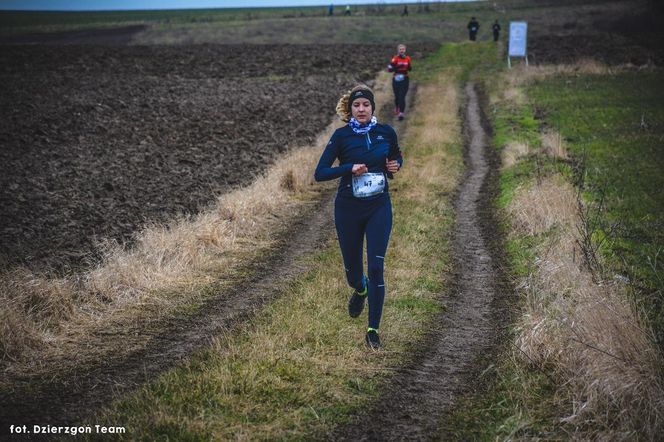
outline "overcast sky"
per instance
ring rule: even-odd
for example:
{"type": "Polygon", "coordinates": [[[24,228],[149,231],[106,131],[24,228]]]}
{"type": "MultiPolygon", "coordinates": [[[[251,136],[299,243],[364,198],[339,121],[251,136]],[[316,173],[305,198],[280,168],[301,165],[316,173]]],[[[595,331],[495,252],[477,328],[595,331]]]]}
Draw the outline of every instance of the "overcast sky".
{"type": "Polygon", "coordinates": [[[420,0],[195,0],[189,1],[177,0],[53,0],[0,0],[0,10],[117,10],[140,9],[171,9],[237,7],[295,6],[324,5],[333,4],[338,7],[342,7],[348,4],[393,3],[401,4],[406,3],[416,3],[420,0]]]}

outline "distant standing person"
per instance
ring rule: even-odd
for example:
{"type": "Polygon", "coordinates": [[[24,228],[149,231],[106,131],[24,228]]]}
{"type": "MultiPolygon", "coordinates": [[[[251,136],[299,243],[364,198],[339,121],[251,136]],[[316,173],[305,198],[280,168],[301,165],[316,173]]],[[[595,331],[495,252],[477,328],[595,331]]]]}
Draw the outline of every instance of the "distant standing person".
{"type": "Polygon", "coordinates": [[[334,209],[334,220],[348,283],[354,290],[348,301],[348,314],[355,319],[362,313],[366,299],[368,301],[368,326],[365,338],[367,344],[372,350],[382,346],[378,333],[385,296],[384,263],[392,225],[392,209],[387,180],[400,170],[403,160],[396,133],[389,125],[378,123],[374,115],[376,108],[373,92],[366,85],[357,85],[337,103],[337,113],[347,124],[334,132],[321,156],[314,175],[317,182],[340,178],[334,209]],[[363,254],[365,237],[367,246],[367,274],[364,273],[363,254]],[[332,166],[337,159],[339,166],[332,166]]]}
{"type": "Polygon", "coordinates": [[[472,17],[467,26],[467,28],[469,32],[469,38],[471,41],[475,41],[480,26],[478,22],[475,17],[472,17]]]}
{"type": "Polygon", "coordinates": [[[495,20],[494,24],[492,26],[494,42],[498,41],[501,28],[498,22],[498,20],[495,20]]]}
{"type": "Polygon", "coordinates": [[[406,5],[404,5],[404,8],[402,13],[401,16],[408,16],[409,12],[408,11],[408,6],[406,5]]]}
{"type": "Polygon", "coordinates": [[[351,14],[351,10],[350,5],[347,5],[345,9],[344,15],[345,14],[346,16],[350,16],[351,14]]]}
{"type": "Polygon", "coordinates": [[[328,8],[328,15],[330,16],[334,15],[333,14],[334,7],[332,3],[331,3],[328,8]]]}
{"type": "Polygon", "coordinates": [[[406,46],[403,44],[399,44],[397,48],[397,54],[391,60],[387,67],[388,71],[393,73],[392,85],[395,98],[395,115],[397,115],[399,120],[403,120],[405,116],[406,102],[406,97],[409,87],[409,79],[408,74],[412,69],[411,59],[410,56],[406,55],[406,46]]]}

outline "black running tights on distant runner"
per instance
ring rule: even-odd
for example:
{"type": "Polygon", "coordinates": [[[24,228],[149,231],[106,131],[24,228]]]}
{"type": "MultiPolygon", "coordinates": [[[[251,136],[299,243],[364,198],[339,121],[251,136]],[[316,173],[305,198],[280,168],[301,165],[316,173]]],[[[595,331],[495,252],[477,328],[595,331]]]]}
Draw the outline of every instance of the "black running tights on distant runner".
{"type": "Polygon", "coordinates": [[[395,98],[395,104],[398,108],[400,112],[405,112],[406,106],[406,95],[408,91],[409,85],[409,78],[405,77],[403,81],[397,81],[393,78],[392,84],[395,98]]]}

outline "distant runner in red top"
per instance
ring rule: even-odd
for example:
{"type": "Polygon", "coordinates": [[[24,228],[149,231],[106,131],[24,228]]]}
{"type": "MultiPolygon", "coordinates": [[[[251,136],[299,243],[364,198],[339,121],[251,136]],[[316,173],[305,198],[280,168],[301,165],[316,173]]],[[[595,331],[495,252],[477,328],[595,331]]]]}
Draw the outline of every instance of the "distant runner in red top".
{"type": "Polygon", "coordinates": [[[397,48],[398,52],[391,60],[387,68],[389,72],[393,72],[393,79],[392,84],[395,97],[395,113],[400,121],[405,117],[406,100],[406,96],[409,86],[408,72],[412,70],[411,60],[410,56],[406,55],[406,46],[403,44],[399,44],[397,48]]]}

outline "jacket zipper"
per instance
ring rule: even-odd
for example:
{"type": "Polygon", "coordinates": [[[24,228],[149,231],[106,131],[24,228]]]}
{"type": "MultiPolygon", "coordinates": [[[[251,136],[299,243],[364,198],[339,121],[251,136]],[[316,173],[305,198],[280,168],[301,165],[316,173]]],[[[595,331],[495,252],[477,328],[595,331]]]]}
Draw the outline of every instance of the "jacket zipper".
{"type": "Polygon", "coordinates": [[[371,142],[368,131],[366,134],[367,145],[367,149],[370,150],[371,147],[370,147],[372,143],[371,142]]]}

